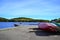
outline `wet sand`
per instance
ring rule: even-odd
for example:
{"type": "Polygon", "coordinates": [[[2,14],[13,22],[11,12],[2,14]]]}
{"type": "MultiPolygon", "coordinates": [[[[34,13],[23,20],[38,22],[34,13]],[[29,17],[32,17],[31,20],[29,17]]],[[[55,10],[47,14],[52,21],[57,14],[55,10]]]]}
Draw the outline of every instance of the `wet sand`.
{"type": "Polygon", "coordinates": [[[47,32],[40,30],[37,29],[38,26],[36,25],[20,25],[22,26],[18,26],[14,28],[4,29],[0,30],[0,40],[60,40],[60,33],[53,33],[47,32]]]}

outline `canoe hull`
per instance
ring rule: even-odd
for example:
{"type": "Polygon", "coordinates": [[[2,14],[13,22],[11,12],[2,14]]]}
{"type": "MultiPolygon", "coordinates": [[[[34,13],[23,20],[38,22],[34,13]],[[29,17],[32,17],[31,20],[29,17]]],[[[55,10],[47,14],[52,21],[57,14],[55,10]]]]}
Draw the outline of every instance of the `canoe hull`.
{"type": "Polygon", "coordinates": [[[58,27],[49,23],[45,23],[41,22],[43,23],[39,23],[38,28],[40,28],[40,30],[49,31],[53,32],[57,32],[56,28],[58,27]]]}

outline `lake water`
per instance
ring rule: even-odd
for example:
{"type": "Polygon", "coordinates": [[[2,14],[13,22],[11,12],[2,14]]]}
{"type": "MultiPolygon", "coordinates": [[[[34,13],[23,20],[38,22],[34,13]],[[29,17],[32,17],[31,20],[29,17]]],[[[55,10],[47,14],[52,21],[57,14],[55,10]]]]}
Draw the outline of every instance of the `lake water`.
{"type": "Polygon", "coordinates": [[[15,27],[14,24],[21,25],[38,25],[39,22],[0,22],[0,29],[7,28],[15,27]]]}

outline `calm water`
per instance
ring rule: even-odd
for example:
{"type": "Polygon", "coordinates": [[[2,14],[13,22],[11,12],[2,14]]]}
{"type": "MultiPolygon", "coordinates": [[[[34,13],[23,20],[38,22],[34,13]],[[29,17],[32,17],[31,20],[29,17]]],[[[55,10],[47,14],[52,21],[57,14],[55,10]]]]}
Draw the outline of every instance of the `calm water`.
{"type": "Polygon", "coordinates": [[[0,22],[0,29],[7,28],[15,27],[14,26],[14,24],[21,25],[38,25],[39,22],[0,22]]]}

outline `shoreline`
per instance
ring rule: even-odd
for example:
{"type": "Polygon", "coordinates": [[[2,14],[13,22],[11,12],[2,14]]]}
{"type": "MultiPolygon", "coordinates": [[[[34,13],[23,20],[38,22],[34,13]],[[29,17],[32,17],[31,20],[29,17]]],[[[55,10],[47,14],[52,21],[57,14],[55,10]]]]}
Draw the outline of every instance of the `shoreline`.
{"type": "Polygon", "coordinates": [[[4,28],[0,29],[0,31],[3,30],[7,30],[17,28],[21,27],[25,27],[29,26],[27,27],[34,26],[39,26],[37,25],[21,25],[14,27],[4,28]]]}

